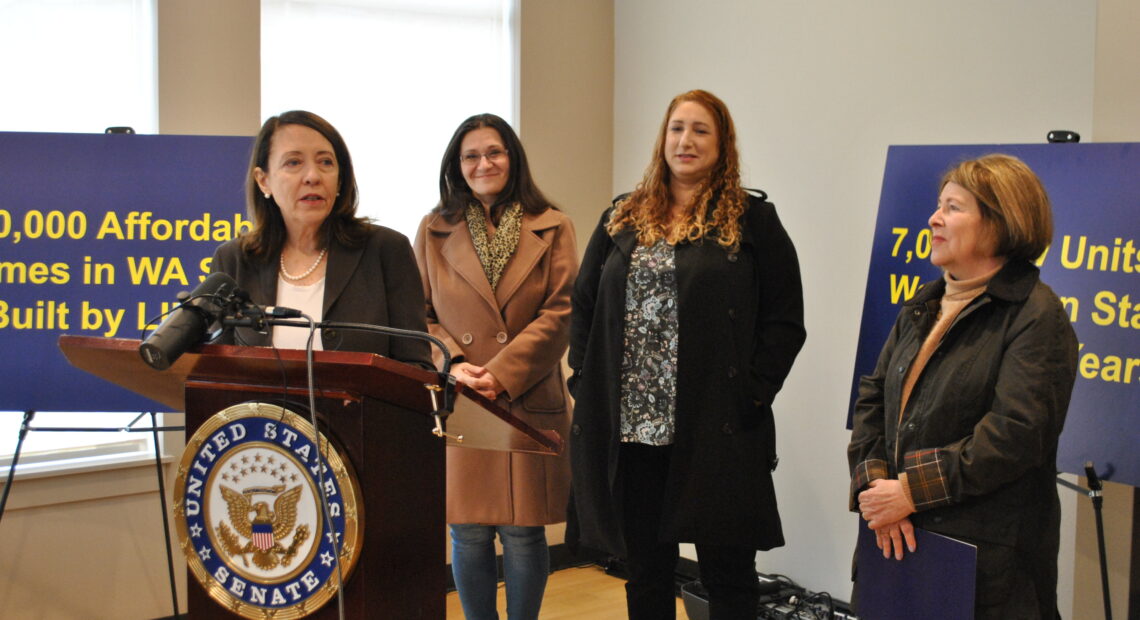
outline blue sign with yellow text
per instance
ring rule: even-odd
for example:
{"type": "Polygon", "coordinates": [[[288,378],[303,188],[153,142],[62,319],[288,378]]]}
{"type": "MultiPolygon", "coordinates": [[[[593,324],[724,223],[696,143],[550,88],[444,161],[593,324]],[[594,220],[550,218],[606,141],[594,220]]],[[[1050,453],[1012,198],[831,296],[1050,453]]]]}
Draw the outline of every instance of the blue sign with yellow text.
{"type": "Polygon", "coordinates": [[[57,348],[57,337],[63,333],[110,337],[139,338],[173,302],[178,291],[192,290],[210,270],[209,260],[217,246],[251,225],[244,213],[243,190],[252,137],[223,137],[38,133],[0,133],[0,256],[0,385],[0,410],[79,411],[161,411],[164,407],[70,366],[57,348]]]}

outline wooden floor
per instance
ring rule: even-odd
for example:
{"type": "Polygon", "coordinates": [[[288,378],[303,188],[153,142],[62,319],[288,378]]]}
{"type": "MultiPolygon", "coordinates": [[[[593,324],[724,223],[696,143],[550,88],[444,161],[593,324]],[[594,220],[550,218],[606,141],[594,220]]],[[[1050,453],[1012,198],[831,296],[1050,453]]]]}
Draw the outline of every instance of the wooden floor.
{"type": "MultiPolygon", "coordinates": [[[[590,565],[585,567],[564,569],[551,574],[548,582],[540,615],[540,620],[563,620],[578,619],[601,620],[625,620],[626,614],[624,580],[608,575],[598,566],[590,565]]],[[[452,592],[447,595],[447,620],[460,620],[464,618],[457,594],[452,592]]],[[[505,591],[501,582],[498,591],[498,607],[500,619],[506,620],[505,591]]],[[[677,620],[688,620],[679,597],[677,603],[677,620]]]]}

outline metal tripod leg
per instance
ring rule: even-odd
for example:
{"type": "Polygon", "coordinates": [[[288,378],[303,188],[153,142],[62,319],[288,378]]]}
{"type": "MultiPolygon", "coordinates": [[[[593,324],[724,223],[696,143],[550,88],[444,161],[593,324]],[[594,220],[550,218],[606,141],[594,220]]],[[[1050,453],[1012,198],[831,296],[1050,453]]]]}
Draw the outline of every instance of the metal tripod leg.
{"type": "Polygon", "coordinates": [[[155,459],[165,541],[173,614],[175,618],[180,618],[177,595],[169,520],[167,509],[164,475],[162,464],[156,412],[150,412],[155,459]]]}
{"type": "Polygon", "coordinates": [[[17,445],[13,455],[3,493],[0,497],[0,522],[2,520],[6,504],[10,491],[14,475],[18,462],[24,440],[29,430],[29,425],[35,415],[35,411],[31,410],[27,410],[24,414],[24,418],[19,431],[17,445]]]}

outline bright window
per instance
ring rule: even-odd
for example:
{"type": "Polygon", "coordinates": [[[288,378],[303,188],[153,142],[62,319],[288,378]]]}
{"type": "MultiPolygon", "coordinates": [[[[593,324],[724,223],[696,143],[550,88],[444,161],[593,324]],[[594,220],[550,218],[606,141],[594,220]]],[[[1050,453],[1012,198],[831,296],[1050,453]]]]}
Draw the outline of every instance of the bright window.
{"type": "MultiPolygon", "coordinates": [[[[36,430],[28,433],[22,446],[17,470],[22,474],[57,470],[63,468],[99,467],[153,457],[153,434],[146,432],[60,432],[36,430]]],[[[31,427],[108,428],[125,428],[138,417],[139,413],[41,412],[36,414],[31,423],[31,427]]],[[[0,477],[5,477],[11,463],[23,417],[22,412],[0,412],[0,477]]],[[[150,428],[151,419],[149,413],[137,421],[136,429],[150,428]]],[[[157,421],[160,426],[164,417],[158,413],[157,421]]]]}
{"type": "Polygon", "coordinates": [[[155,0],[0,0],[0,56],[3,60],[4,96],[0,98],[0,131],[101,133],[109,126],[131,126],[139,133],[158,133],[155,0]]]}
{"type": "Polygon", "coordinates": [[[463,119],[476,113],[493,112],[513,123],[516,116],[516,55],[515,0],[262,0],[262,119],[292,109],[307,109],[329,120],[343,135],[352,155],[361,194],[360,213],[412,237],[421,217],[437,203],[440,159],[453,131],[463,119]]]}
{"type": "MultiPolygon", "coordinates": [[[[0,98],[0,131],[101,133],[109,126],[131,126],[139,133],[157,133],[156,25],[154,0],[0,0],[0,56],[3,60],[4,96],[0,98]]],[[[147,433],[77,433],[30,432],[22,445],[20,473],[58,469],[65,460],[67,467],[101,465],[153,455],[152,436],[147,433]]],[[[77,413],[39,412],[32,426],[99,427],[124,427],[137,413],[77,413]]],[[[23,416],[22,412],[0,411],[0,477],[6,476],[23,416]]],[[[149,417],[139,422],[149,427],[149,417]]]]}
{"type": "MultiPolygon", "coordinates": [[[[437,201],[439,160],[456,125],[471,114],[491,111],[513,123],[517,115],[517,0],[262,0],[262,117],[293,109],[308,109],[325,117],[342,132],[353,155],[361,192],[361,213],[412,237],[419,220],[437,201]]],[[[131,126],[139,133],[158,133],[155,0],[0,0],[0,57],[5,58],[5,97],[0,97],[0,131],[101,132],[109,126],[131,126]]],[[[103,463],[152,454],[150,433],[73,433],[31,432],[23,445],[20,472],[50,469],[59,465],[54,456],[63,456],[70,465],[103,463]]],[[[39,412],[32,425],[124,427],[138,414],[61,413],[39,412]]],[[[10,462],[23,414],[0,410],[0,467],[10,462]]]]}

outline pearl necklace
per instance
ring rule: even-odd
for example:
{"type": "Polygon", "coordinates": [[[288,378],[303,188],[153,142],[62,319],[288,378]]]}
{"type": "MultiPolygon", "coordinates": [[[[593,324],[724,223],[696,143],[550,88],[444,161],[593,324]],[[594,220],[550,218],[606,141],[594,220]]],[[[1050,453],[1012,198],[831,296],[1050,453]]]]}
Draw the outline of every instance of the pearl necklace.
{"type": "Polygon", "coordinates": [[[295,276],[289,273],[286,269],[285,264],[284,253],[281,254],[280,259],[280,273],[286,280],[293,281],[297,281],[302,280],[314,272],[322,262],[327,250],[322,248],[316,260],[304,273],[295,276]]]}

